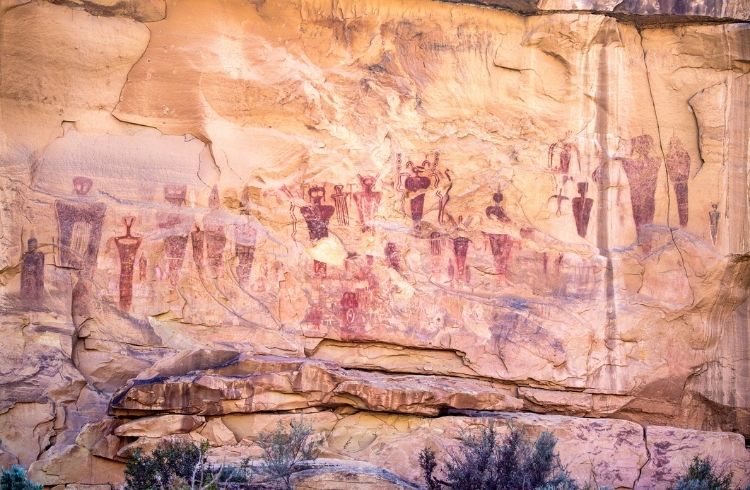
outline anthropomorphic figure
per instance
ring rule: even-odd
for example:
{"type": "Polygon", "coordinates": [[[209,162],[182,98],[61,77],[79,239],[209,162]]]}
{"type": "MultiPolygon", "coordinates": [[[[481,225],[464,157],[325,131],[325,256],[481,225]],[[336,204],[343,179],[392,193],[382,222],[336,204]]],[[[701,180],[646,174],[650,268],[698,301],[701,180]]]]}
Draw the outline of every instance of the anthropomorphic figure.
{"type": "Polygon", "coordinates": [[[224,261],[224,252],[227,240],[225,229],[225,220],[220,209],[220,194],[217,186],[214,186],[209,199],[209,207],[211,211],[203,217],[203,240],[206,246],[206,257],[208,266],[215,278],[222,272],[224,261]]]}
{"type": "Polygon", "coordinates": [[[359,305],[357,294],[354,292],[349,291],[344,293],[340,301],[342,321],[343,325],[347,327],[353,325],[357,316],[357,312],[359,305]]]}
{"type": "Polygon", "coordinates": [[[90,279],[96,267],[98,252],[101,239],[103,221],[106,209],[106,204],[98,202],[93,202],[86,197],[93,184],[91,179],[84,177],[75,177],[73,181],[74,191],[77,196],[76,200],[59,200],[55,202],[59,230],[60,260],[62,266],[77,269],[84,278],[90,279]]]}
{"type": "MultiPolygon", "coordinates": [[[[400,174],[399,190],[402,190],[405,198],[409,199],[410,206],[410,215],[413,221],[415,230],[421,229],[421,222],[423,217],[425,197],[427,191],[430,187],[431,181],[429,177],[422,174],[428,169],[423,165],[415,165],[412,161],[408,161],[405,166],[411,172],[408,174],[400,174]],[[404,175],[407,178],[403,179],[404,175]]],[[[398,167],[400,167],[400,162],[401,156],[398,154],[398,167]]]]}
{"type": "Polygon", "coordinates": [[[640,242],[643,238],[643,227],[652,223],[655,211],[655,196],[658,172],[660,165],[659,159],[651,155],[654,144],[653,138],[649,135],[641,135],[631,139],[631,157],[613,157],[614,161],[620,159],[629,183],[633,217],[640,242]]]}
{"type": "MultiPolygon", "coordinates": [[[[323,204],[325,197],[325,188],[321,186],[313,186],[307,192],[312,204],[301,208],[301,213],[306,222],[308,228],[310,239],[315,242],[324,238],[328,237],[328,224],[335,211],[334,206],[323,204]]],[[[314,272],[316,276],[326,276],[326,264],[316,260],[314,262],[314,272]]]]}
{"type": "Polygon", "coordinates": [[[669,146],[669,150],[665,160],[669,178],[673,186],[675,192],[677,203],[680,226],[685,227],[688,222],[688,182],[690,170],[690,156],[677,136],[673,136],[670,141],[669,146]]]}
{"type": "Polygon", "coordinates": [[[186,197],[187,187],[183,185],[177,186],[167,185],[164,190],[165,200],[170,204],[173,209],[160,221],[159,227],[170,232],[175,233],[164,238],[164,246],[167,263],[169,281],[172,286],[176,286],[179,280],[179,276],[186,250],[188,239],[189,224],[179,210],[185,202],[186,197]]]}
{"type": "Polygon", "coordinates": [[[718,206],[715,202],[711,205],[712,209],[709,212],[709,216],[710,232],[713,244],[716,245],[717,240],[718,236],[718,228],[720,216],[720,212],[718,210],[718,206]]]}
{"type": "Polygon", "coordinates": [[[384,252],[387,261],[390,268],[394,269],[395,271],[400,272],[400,257],[398,249],[395,243],[391,242],[388,242],[385,247],[384,252]]]}
{"type": "Polygon", "coordinates": [[[133,272],[136,253],[141,243],[142,238],[131,235],[131,228],[135,220],[134,216],[122,219],[126,229],[125,235],[114,238],[120,259],[119,302],[120,308],[124,311],[128,311],[132,303],[132,294],[133,272]]]}
{"type": "Polygon", "coordinates": [[[36,238],[29,238],[27,242],[28,249],[24,254],[22,263],[21,278],[21,297],[23,304],[31,306],[37,306],[42,300],[44,289],[44,265],[45,261],[44,254],[37,249],[38,243],[36,238]]]}
{"type": "MultiPolygon", "coordinates": [[[[511,235],[504,233],[486,232],[493,258],[495,271],[501,280],[505,280],[511,253],[514,242],[511,235]]],[[[493,194],[493,205],[487,207],[485,213],[488,219],[502,225],[506,225],[512,221],[507,215],[502,205],[504,195],[499,191],[493,194]]]]}
{"type": "Polygon", "coordinates": [[[373,224],[374,219],[381,201],[382,194],[373,190],[376,181],[374,177],[370,176],[358,176],[362,190],[354,194],[354,198],[358,211],[359,220],[362,232],[374,231],[373,224]]]}
{"type": "Polygon", "coordinates": [[[586,237],[591,211],[593,204],[593,199],[586,197],[588,189],[588,182],[580,182],[577,184],[579,196],[574,198],[572,204],[576,227],[579,236],[583,238],[586,237]]]}
{"type": "Polygon", "coordinates": [[[334,193],[330,196],[333,199],[336,212],[337,224],[341,226],[348,226],[349,222],[348,201],[349,193],[344,192],[344,185],[334,185],[334,193]]]}

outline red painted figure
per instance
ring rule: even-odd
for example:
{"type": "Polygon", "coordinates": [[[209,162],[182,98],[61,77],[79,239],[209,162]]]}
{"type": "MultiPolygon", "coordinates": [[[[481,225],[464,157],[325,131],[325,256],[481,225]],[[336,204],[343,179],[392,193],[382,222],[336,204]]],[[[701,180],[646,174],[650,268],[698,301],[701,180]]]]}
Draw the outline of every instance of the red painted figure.
{"type": "MultiPolygon", "coordinates": [[[[322,204],[325,198],[325,188],[321,186],[313,186],[308,191],[308,195],[311,199],[312,205],[302,207],[300,211],[306,222],[311,240],[317,241],[328,236],[328,224],[335,211],[334,206],[322,204]]],[[[326,275],[326,264],[315,260],[314,263],[314,272],[316,276],[323,277],[326,275]]]]}
{"type": "MultiPolygon", "coordinates": [[[[167,236],[164,240],[165,253],[167,260],[169,281],[173,287],[178,283],[180,270],[182,266],[188,241],[187,230],[181,234],[176,234],[171,236],[167,236]]],[[[165,200],[176,208],[181,207],[185,202],[187,187],[184,185],[179,186],[167,185],[164,190],[165,200]]],[[[177,212],[167,214],[163,221],[159,223],[160,228],[167,229],[175,229],[179,232],[183,217],[177,212]]]]}
{"type": "Polygon", "coordinates": [[[76,201],[59,200],[55,202],[59,230],[60,260],[62,266],[79,269],[84,276],[88,278],[92,277],[95,270],[102,231],[102,226],[106,208],[104,203],[85,201],[86,197],[92,186],[92,180],[85,177],[76,177],[73,179],[74,191],[78,197],[76,201]]]}
{"type": "Polygon", "coordinates": [[[342,319],[342,323],[346,326],[351,326],[355,321],[359,304],[356,292],[349,291],[344,293],[340,301],[342,319]]]}
{"type": "Polygon", "coordinates": [[[348,226],[349,222],[348,201],[349,193],[343,192],[344,186],[342,185],[334,185],[334,192],[331,196],[334,202],[337,221],[338,225],[344,226],[348,226]]]}
{"type": "MultiPolygon", "coordinates": [[[[431,181],[429,177],[422,175],[426,170],[425,165],[415,165],[412,161],[407,161],[406,168],[410,170],[411,174],[401,174],[398,180],[402,180],[403,175],[406,175],[406,179],[399,183],[399,187],[404,189],[404,193],[405,197],[409,198],[410,206],[410,214],[413,221],[415,229],[420,229],[424,211],[424,207],[425,195],[431,184],[431,181]]],[[[401,155],[398,155],[398,165],[400,168],[401,155]]]]}
{"type": "Polygon", "coordinates": [[[578,188],[579,196],[574,198],[572,204],[576,227],[578,234],[583,238],[585,238],[587,233],[587,229],[593,204],[593,199],[585,197],[589,186],[587,182],[580,182],[577,184],[578,188]]]}
{"type": "Polygon", "coordinates": [[[389,267],[393,269],[398,272],[400,272],[400,259],[398,249],[395,243],[391,242],[388,242],[385,247],[384,251],[389,267]]]}
{"type": "Polygon", "coordinates": [[[374,229],[372,224],[382,197],[381,193],[373,191],[374,186],[376,181],[374,177],[368,176],[358,176],[362,190],[354,194],[354,200],[358,210],[358,214],[362,232],[373,231],[374,229]]]}
{"type": "Polygon", "coordinates": [[[641,135],[631,139],[631,158],[617,157],[613,158],[621,161],[629,182],[633,216],[639,240],[642,238],[642,228],[653,222],[655,207],[655,195],[658,170],[661,162],[650,154],[654,144],[653,138],[649,135],[641,135]]]}
{"type": "Polygon", "coordinates": [[[452,264],[449,271],[452,278],[459,283],[468,283],[470,278],[470,274],[466,265],[469,243],[472,241],[466,237],[460,236],[453,239],[453,247],[455,262],[455,268],[452,264]]]}
{"type": "Polygon", "coordinates": [[[22,263],[21,278],[21,297],[22,301],[25,305],[34,306],[38,305],[42,300],[44,289],[44,265],[45,259],[43,253],[37,250],[38,244],[36,238],[29,238],[27,243],[28,249],[24,254],[22,263]]]}
{"type": "Polygon", "coordinates": [[[669,177],[674,189],[677,201],[680,226],[685,227],[688,222],[688,181],[690,170],[690,156],[677,136],[673,136],[670,141],[669,151],[666,157],[666,165],[669,177]]]}
{"type": "Polygon", "coordinates": [[[214,276],[218,275],[222,269],[224,261],[224,252],[227,240],[223,221],[220,210],[220,200],[218,187],[214,185],[209,200],[209,207],[213,210],[204,217],[203,222],[204,227],[203,238],[206,244],[206,254],[208,265],[214,276]]]}
{"type": "MultiPolygon", "coordinates": [[[[506,276],[508,264],[514,241],[510,235],[497,233],[485,233],[489,241],[494,263],[496,273],[503,278],[506,276]]],[[[486,216],[491,220],[495,220],[501,223],[506,224],[512,222],[505,212],[502,206],[503,196],[502,192],[499,191],[493,194],[493,198],[494,204],[486,208],[486,216]]]]}
{"type": "Polygon", "coordinates": [[[133,267],[137,250],[141,244],[142,238],[131,235],[131,229],[136,217],[127,217],[122,219],[126,229],[125,235],[115,238],[116,245],[120,258],[119,303],[120,307],[123,311],[127,311],[131,308],[132,297],[133,267]]]}

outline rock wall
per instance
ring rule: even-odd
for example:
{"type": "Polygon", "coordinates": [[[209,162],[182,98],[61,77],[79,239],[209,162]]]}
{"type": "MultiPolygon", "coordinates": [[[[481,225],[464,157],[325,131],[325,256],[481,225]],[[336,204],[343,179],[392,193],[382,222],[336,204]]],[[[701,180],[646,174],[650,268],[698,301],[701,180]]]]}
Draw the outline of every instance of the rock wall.
{"type": "MultiPolygon", "coordinates": [[[[491,417],[558,434],[562,456],[578,477],[621,488],[665,488],[692,454],[713,454],[742,481],[750,479],[750,459],[742,437],[750,437],[750,215],[748,211],[750,2],[647,2],[486,1],[487,6],[425,0],[275,1],[128,0],[0,1],[0,347],[0,462],[32,465],[32,475],[46,484],[117,484],[128,449],[173,434],[212,441],[218,458],[249,454],[254,433],[302,410],[326,436],[327,457],[386,467],[362,470],[362,486],[417,480],[415,457],[421,446],[450,447],[459,431],[491,417]]],[[[334,477],[311,472],[298,483],[308,489],[334,477]]],[[[345,463],[332,463],[332,475],[350,472],[345,463]]]]}

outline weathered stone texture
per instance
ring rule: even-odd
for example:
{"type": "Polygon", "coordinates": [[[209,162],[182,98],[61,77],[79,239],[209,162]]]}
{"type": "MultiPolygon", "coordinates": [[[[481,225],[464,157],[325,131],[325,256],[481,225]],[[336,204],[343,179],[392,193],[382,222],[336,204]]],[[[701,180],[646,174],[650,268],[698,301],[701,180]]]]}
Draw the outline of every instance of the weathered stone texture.
{"type": "Polygon", "coordinates": [[[533,434],[549,429],[560,437],[560,453],[579,479],[594,472],[615,487],[665,488],[691,454],[712,454],[746,480],[747,460],[740,438],[750,436],[750,214],[748,205],[750,5],[744,1],[650,1],[486,0],[488,6],[426,0],[264,1],[228,0],[0,0],[0,400],[0,463],[31,465],[31,475],[47,485],[115,485],[122,480],[122,461],[137,448],[153,448],[161,437],[208,442],[216,457],[255,455],[257,434],[302,413],[326,434],[327,457],[348,460],[299,475],[301,489],[342,478],[372,486],[416,483],[416,455],[423,444],[449,448],[459,430],[483,422],[482,414],[520,422],[533,434]],[[384,467],[406,482],[358,466],[355,460],[384,467]]]}

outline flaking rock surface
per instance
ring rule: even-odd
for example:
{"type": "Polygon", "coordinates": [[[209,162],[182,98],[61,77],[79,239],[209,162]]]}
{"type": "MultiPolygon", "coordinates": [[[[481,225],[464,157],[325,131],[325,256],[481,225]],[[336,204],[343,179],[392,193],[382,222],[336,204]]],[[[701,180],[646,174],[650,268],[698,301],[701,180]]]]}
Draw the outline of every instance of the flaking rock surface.
{"type": "MultiPolygon", "coordinates": [[[[134,447],[152,447],[159,436],[207,439],[226,455],[253,451],[245,439],[296,411],[307,411],[325,431],[331,459],[348,461],[310,470],[298,478],[303,489],[345,474],[365,485],[411,485],[419,448],[450,428],[473,427],[489,412],[562,433],[560,446],[601,458],[599,484],[645,488],[667,487],[684,462],[667,443],[726,458],[741,482],[749,470],[741,436],[750,436],[750,216],[748,209],[750,38],[747,2],[649,2],[486,1],[499,9],[458,2],[365,0],[321,1],[32,0],[0,2],[0,370],[0,462],[32,465],[32,474],[45,484],[112,484],[122,481],[122,460],[134,447]],[[627,458],[606,457],[597,443],[630,444],[627,458]],[[598,436],[578,448],[571,428],[598,436]],[[373,428],[349,444],[359,421],[373,428]]],[[[594,457],[575,474],[586,479],[598,460],[594,457]]]]}

